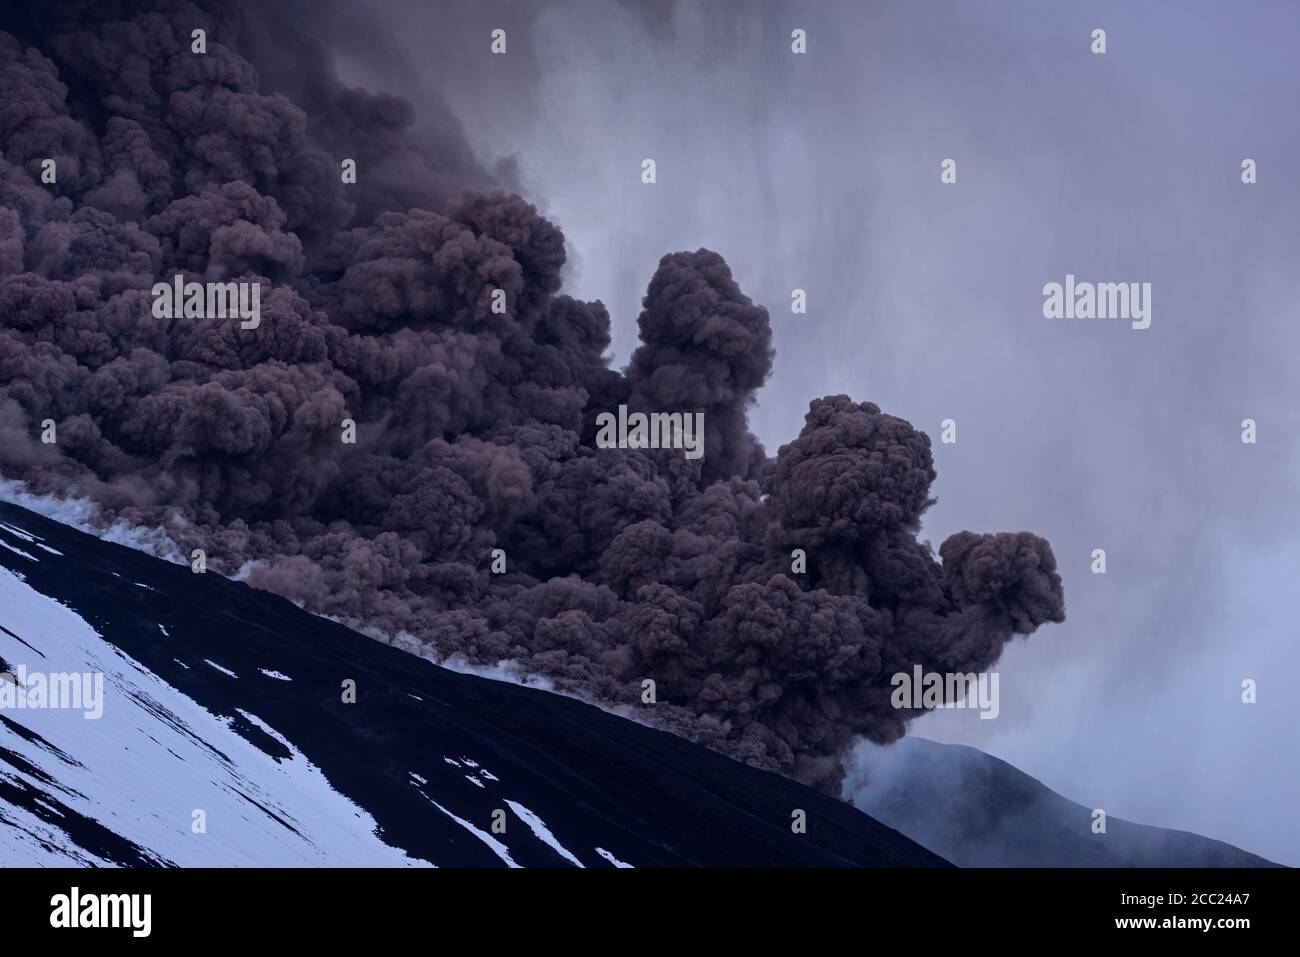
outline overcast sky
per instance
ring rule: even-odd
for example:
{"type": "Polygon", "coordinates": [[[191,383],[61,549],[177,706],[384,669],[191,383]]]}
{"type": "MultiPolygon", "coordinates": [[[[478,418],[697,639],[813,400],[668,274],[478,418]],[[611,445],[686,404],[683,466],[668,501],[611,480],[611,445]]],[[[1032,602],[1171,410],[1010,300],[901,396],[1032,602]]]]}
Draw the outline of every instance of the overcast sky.
{"type": "Polygon", "coordinates": [[[615,4],[604,2],[430,4],[395,0],[333,15],[343,76],[424,100],[445,96],[486,160],[514,159],[522,191],[565,229],[572,260],[567,292],[609,305],[620,365],[634,348],[640,297],[662,253],[705,246],[723,253],[744,290],[772,312],[777,366],[751,421],[771,452],[797,433],[810,398],[841,392],[872,402],[931,433],[939,476],[923,534],[936,546],[953,531],[1035,531],[1052,542],[1065,582],[1068,621],[1016,642],[1000,662],[1001,716],[992,721],[959,711],[922,719],[913,732],[974,745],[1013,763],[1074,800],[1138,822],[1198,831],[1286,863],[1300,864],[1300,694],[1300,501],[1297,265],[1300,261],[1300,124],[1296,112],[1300,5],[1288,2],[873,2],[615,4]],[[1043,284],[1078,280],[1151,282],[1151,328],[1135,331],[1124,321],[1044,319],[1043,284]],[[508,54],[490,55],[489,31],[507,29],[508,54]],[[808,290],[808,315],[790,313],[794,287],[808,290]],[[791,29],[807,30],[807,55],[790,53],[791,29]],[[656,159],[658,183],[640,183],[642,159],[656,159]],[[1106,549],[1108,573],[1090,573],[1092,549],[1106,549]],[[1242,444],[1241,421],[1258,420],[1258,443],[1242,444]],[[956,160],[957,184],[940,183],[940,161],[956,160]],[[1242,159],[1257,161],[1258,184],[1241,183],[1242,159]],[[957,443],[937,442],[945,418],[957,421],[957,443]],[[1241,682],[1258,681],[1258,703],[1242,704],[1241,682]],[[1093,29],[1106,30],[1107,53],[1090,52],[1093,29]]]}

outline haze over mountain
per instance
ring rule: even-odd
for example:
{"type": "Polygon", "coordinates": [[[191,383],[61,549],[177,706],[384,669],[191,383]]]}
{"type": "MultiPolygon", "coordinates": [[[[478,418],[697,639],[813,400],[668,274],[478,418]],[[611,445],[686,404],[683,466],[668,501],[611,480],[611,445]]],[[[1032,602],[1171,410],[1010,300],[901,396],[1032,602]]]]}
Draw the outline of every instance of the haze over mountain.
{"type": "Polygon", "coordinates": [[[1232,845],[1184,831],[1138,824],[1107,815],[1105,833],[1093,833],[1094,809],[1067,799],[1006,762],[971,747],[938,743],[911,736],[887,747],[861,746],[855,753],[845,785],[856,806],[962,867],[1270,867],[1281,866],[1232,845]]]}

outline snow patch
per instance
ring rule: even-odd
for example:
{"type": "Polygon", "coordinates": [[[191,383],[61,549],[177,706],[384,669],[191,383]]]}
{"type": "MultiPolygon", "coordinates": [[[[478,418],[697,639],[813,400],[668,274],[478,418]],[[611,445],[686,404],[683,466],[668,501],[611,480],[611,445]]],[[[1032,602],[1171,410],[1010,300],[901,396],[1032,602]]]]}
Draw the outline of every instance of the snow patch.
{"type": "Polygon", "coordinates": [[[11,552],[34,562],[39,562],[39,559],[25,551],[9,544],[0,538],[0,546],[11,552]]]}
{"type": "Polygon", "coordinates": [[[238,678],[238,675],[232,671],[204,657],[203,662],[216,670],[233,678],[238,678]]]}
{"type": "Polygon", "coordinates": [[[578,858],[562,846],[542,820],[533,812],[524,806],[516,802],[507,800],[507,804],[528,826],[533,832],[535,836],[577,867],[581,868],[585,867],[578,858]]]}
{"type": "Polygon", "coordinates": [[[597,846],[595,850],[597,854],[612,864],[617,868],[623,868],[632,869],[634,866],[620,860],[610,852],[605,849],[597,846]]]}
{"type": "Polygon", "coordinates": [[[43,540],[33,534],[4,522],[0,522],[0,528],[27,543],[32,544],[50,554],[58,556],[63,556],[62,552],[49,546],[44,544],[43,540]]]}
{"type": "Polygon", "coordinates": [[[440,811],[457,823],[480,840],[486,845],[511,868],[518,868],[521,866],[515,862],[510,855],[507,847],[490,834],[481,830],[467,821],[457,816],[421,792],[424,797],[440,811]]]}
{"type": "MultiPolygon", "coordinates": [[[[65,711],[25,710],[21,719],[32,740],[0,726],[0,740],[32,770],[5,764],[0,777],[18,783],[48,805],[59,804],[98,822],[133,845],[152,863],[188,866],[355,867],[430,865],[383,841],[370,814],[336,790],[315,765],[255,714],[242,715],[289,749],[291,760],[277,760],[233,730],[229,719],[212,713],[105,639],[73,610],[34,590],[8,569],[0,567],[0,606],[5,626],[42,649],[53,671],[103,673],[105,706],[101,720],[70,722],[65,711]],[[191,833],[192,810],[205,811],[207,833],[191,833]]],[[[0,829],[0,861],[11,866],[112,866],[119,861],[82,848],[56,823],[42,820],[21,805],[5,802],[0,829]]]]}

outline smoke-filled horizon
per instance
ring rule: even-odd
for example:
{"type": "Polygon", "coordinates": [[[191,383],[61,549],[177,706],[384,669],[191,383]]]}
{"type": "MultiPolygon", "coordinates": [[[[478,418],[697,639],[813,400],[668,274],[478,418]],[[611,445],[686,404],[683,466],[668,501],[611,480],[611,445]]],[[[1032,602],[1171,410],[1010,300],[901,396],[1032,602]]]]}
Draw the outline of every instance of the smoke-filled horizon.
{"type": "Polygon", "coordinates": [[[39,492],[89,497],[106,520],[163,527],[185,551],[203,549],[211,566],[422,652],[487,665],[507,660],[592,700],[641,708],[647,720],[754,764],[835,789],[846,749],[858,736],[889,742],[922,710],[892,705],[890,676],[898,672],[977,672],[993,664],[1011,637],[1064,618],[1062,586],[1048,542],[1028,532],[949,535],[936,555],[916,538],[936,474],[928,436],[860,396],[809,397],[803,429],[770,457],[750,432],[747,416],[774,363],[770,314],[741,291],[723,257],[702,247],[649,261],[635,347],[623,372],[610,367],[611,321],[604,305],[563,295],[564,234],[512,189],[517,167],[479,163],[451,112],[422,95],[424,124],[408,101],[339,82],[326,45],[226,4],[147,0],[133,3],[11,3],[0,16],[0,406],[0,473],[39,492]],[[705,455],[597,444],[597,416],[618,410],[703,416],[705,455]],[[260,283],[260,322],[159,311],[152,290],[179,275],[193,283],[260,283]],[[340,173],[354,159],[356,183],[340,173]]]}

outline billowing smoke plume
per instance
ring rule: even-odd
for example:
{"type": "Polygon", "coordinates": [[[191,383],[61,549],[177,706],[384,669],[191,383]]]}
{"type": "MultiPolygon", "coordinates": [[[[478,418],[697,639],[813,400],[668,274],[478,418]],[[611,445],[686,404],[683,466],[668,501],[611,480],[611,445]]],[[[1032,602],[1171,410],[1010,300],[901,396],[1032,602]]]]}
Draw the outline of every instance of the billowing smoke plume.
{"type": "Polygon", "coordinates": [[[512,661],[590,699],[638,708],[648,720],[761,766],[833,786],[842,749],[855,735],[890,741],[917,712],[891,706],[889,676],[900,671],[976,672],[991,665],[1011,636],[1063,618],[1062,588],[1049,545],[1032,534],[953,535],[935,556],[915,539],[934,475],[928,437],[873,405],[837,395],[812,401],[802,433],[770,459],[747,429],[746,412],[774,360],[767,314],[740,291],[721,257],[706,250],[665,255],[650,281],[639,323],[643,343],[623,373],[608,368],[609,319],[603,306],[559,294],[565,249],[561,232],[477,163],[445,110],[433,128],[416,133],[409,103],[342,86],[319,46],[283,33],[253,43],[242,12],[169,0],[10,3],[0,21],[0,471],[41,491],[92,497],[106,517],[166,527],[184,549],[205,548],[213,567],[374,631],[411,650],[480,663],[512,661]],[[150,287],[181,272],[187,280],[262,282],[261,327],[246,330],[229,318],[155,318],[150,287]],[[633,411],[704,412],[705,456],[692,460],[676,449],[597,448],[596,416],[622,405],[633,411]],[[261,47],[279,59],[256,66],[235,50],[261,47]],[[357,160],[357,183],[341,182],[340,163],[357,160]],[[193,30],[206,30],[206,53],[191,52],[193,30]],[[657,704],[643,704],[644,680],[654,680],[657,704]],[[342,441],[344,420],[356,422],[356,443],[342,441]],[[504,290],[506,311],[494,311],[494,290],[504,290]],[[40,441],[48,421],[58,441],[40,441]]]}

